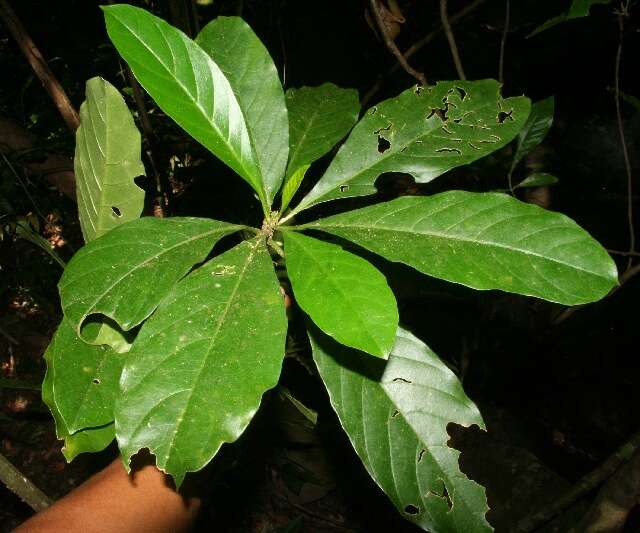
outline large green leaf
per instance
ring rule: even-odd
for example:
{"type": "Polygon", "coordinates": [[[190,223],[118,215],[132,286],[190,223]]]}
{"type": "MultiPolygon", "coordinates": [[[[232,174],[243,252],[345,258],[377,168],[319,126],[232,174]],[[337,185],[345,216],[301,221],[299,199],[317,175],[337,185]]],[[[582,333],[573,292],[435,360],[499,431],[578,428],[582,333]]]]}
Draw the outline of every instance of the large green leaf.
{"type": "Polygon", "coordinates": [[[340,88],[330,83],[326,83],[317,87],[304,87],[297,89],[289,89],[286,94],[286,102],[289,114],[290,148],[289,161],[287,167],[287,176],[291,176],[301,166],[310,164],[324,155],[339,141],[347,134],[357,121],[360,108],[358,93],[355,89],[346,89],[340,88]]]}
{"type": "Polygon", "coordinates": [[[105,346],[96,346],[85,343],[78,336],[72,325],[67,319],[63,319],[45,355],[48,364],[55,368],[50,377],[52,399],[64,423],[66,430],[71,434],[88,427],[102,426],[113,421],[113,405],[119,389],[118,385],[123,363],[123,356],[105,346]]]}
{"type": "Polygon", "coordinates": [[[240,17],[218,17],[204,27],[195,41],[213,60],[220,68],[228,80],[243,113],[266,191],[267,199],[270,205],[282,182],[286,167],[289,148],[289,135],[287,111],[282,86],[274,63],[266,48],[248,25],[240,17]]]}
{"type": "Polygon", "coordinates": [[[43,402],[48,406],[54,419],[57,438],[64,441],[64,445],[62,449],[62,453],[69,462],[81,453],[90,452],[97,452],[106,448],[115,439],[115,431],[113,422],[103,426],[86,428],[71,435],[67,428],[63,419],[54,401],[53,385],[55,368],[53,359],[45,354],[47,365],[47,369],[42,386],[41,393],[43,402]]]}
{"type": "Polygon", "coordinates": [[[116,433],[125,464],[139,449],[148,448],[155,456],[158,467],[171,474],[179,486],[187,471],[196,471],[210,461],[224,442],[233,442],[242,433],[258,409],[263,393],[277,384],[284,354],[287,324],[283,299],[265,242],[258,238],[243,243],[202,266],[180,282],[143,326],[127,358],[121,381],[121,399],[116,405],[116,433]]]}
{"type": "Polygon", "coordinates": [[[405,263],[426,274],[477,289],[496,289],[533,296],[568,305],[587,303],[603,297],[617,282],[616,265],[600,244],[568,217],[517,200],[505,194],[451,191],[428,197],[405,197],[327,218],[308,225],[348,239],[390,260],[405,263]]]}
{"type": "Polygon", "coordinates": [[[493,531],[483,516],[488,509],[484,489],[459,471],[459,451],[448,446],[447,424],[452,422],[465,426],[476,424],[484,428],[482,417],[477,408],[465,394],[458,379],[425,344],[402,328],[398,329],[396,342],[387,363],[363,357],[349,349],[334,342],[314,328],[310,334],[314,359],[329,393],[330,400],[353,446],[369,473],[398,509],[402,516],[426,530],[434,533],[447,532],[451,533],[493,531]]]}
{"type": "Polygon", "coordinates": [[[268,210],[267,196],[260,171],[260,166],[242,110],[237,97],[227,79],[216,63],[194,42],[179,30],[142,9],[127,5],[103,6],[108,35],[120,54],[127,62],[138,80],[156,102],[160,108],[193,137],[243,177],[259,195],[264,209],[268,210]]]}
{"type": "Polygon", "coordinates": [[[591,6],[599,4],[609,4],[612,0],[573,0],[568,11],[558,16],[551,18],[532,31],[527,37],[531,37],[559,24],[573,19],[586,17],[590,14],[591,6]]]}
{"type": "Polygon", "coordinates": [[[398,313],[395,298],[384,276],[371,263],[343,249],[337,245],[325,242],[288,230],[285,234],[285,246],[287,270],[297,303],[323,331],[341,343],[385,359],[394,344],[398,320],[398,313]]]}
{"type": "Polygon", "coordinates": [[[141,159],[141,138],[123,98],[113,86],[100,77],[94,77],[86,83],[86,100],[80,107],[80,126],[76,133],[76,144],[74,167],[79,215],[84,241],[88,242],[101,235],[123,222],[138,218],[142,212],[145,192],[134,183],[134,178],[145,173],[141,159]]]}
{"type": "Polygon", "coordinates": [[[547,134],[553,122],[555,102],[553,95],[549,98],[536,102],[532,104],[530,113],[526,123],[518,135],[516,143],[516,148],[511,168],[513,170],[523,157],[539,144],[547,134]]]}
{"type": "Polygon", "coordinates": [[[164,219],[149,217],[135,220],[119,226],[103,236],[89,243],[76,253],[67,266],[59,283],[61,302],[64,313],[86,342],[97,343],[103,342],[99,337],[103,321],[87,321],[86,327],[81,326],[89,315],[103,315],[113,320],[125,331],[130,330],[150,315],[160,301],[176,282],[188,272],[195,263],[204,260],[215,243],[224,236],[238,230],[239,226],[208,219],[172,217],[164,219]]]}
{"type": "Polygon", "coordinates": [[[318,183],[294,210],[296,212],[321,202],[334,199],[366,195],[376,192],[375,181],[382,174],[388,172],[404,172],[410,174],[419,182],[428,182],[455,167],[470,163],[502,147],[512,140],[525,123],[530,107],[529,99],[522,97],[503,99],[500,95],[500,85],[496,80],[441,82],[424,89],[410,89],[373,107],[355,127],[318,183]]]}

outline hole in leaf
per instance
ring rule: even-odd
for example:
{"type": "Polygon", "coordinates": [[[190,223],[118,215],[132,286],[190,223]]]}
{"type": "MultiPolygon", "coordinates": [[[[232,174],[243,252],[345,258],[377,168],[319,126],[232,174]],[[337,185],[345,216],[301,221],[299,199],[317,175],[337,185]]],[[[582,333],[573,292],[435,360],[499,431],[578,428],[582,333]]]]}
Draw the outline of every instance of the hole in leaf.
{"type": "Polygon", "coordinates": [[[423,457],[426,452],[426,449],[421,449],[421,452],[420,450],[419,455],[417,461],[419,462],[421,461],[423,457]]]}
{"type": "Polygon", "coordinates": [[[450,148],[444,147],[446,148],[441,148],[436,150],[437,153],[451,152],[456,153],[459,155],[463,154],[462,153],[459,149],[455,148],[450,148]]]}
{"type": "Polygon", "coordinates": [[[476,150],[480,150],[481,149],[472,143],[470,142],[466,143],[472,148],[476,150]]]}
{"type": "Polygon", "coordinates": [[[458,95],[461,101],[464,101],[467,95],[467,93],[463,88],[459,87],[455,87],[455,88],[451,90],[457,92],[458,95]]]}
{"type": "Polygon", "coordinates": [[[448,492],[445,482],[441,480],[442,484],[442,489],[441,493],[436,492],[429,489],[429,493],[437,497],[445,500],[450,511],[452,509],[453,505],[453,503],[448,492]]]}
{"type": "Polygon", "coordinates": [[[420,95],[422,91],[424,88],[423,86],[418,84],[417,86],[416,84],[415,93],[416,95],[420,95]]]}
{"type": "Polygon", "coordinates": [[[513,117],[512,116],[512,111],[506,112],[502,111],[498,113],[497,117],[497,121],[499,124],[503,124],[506,120],[514,121],[513,117]]]}
{"type": "Polygon", "coordinates": [[[398,410],[394,410],[393,415],[392,413],[392,418],[395,418],[399,413],[399,411],[398,410]]]}
{"type": "Polygon", "coordinates": [[[382,136],[378,135],[378,146],[377,148],[379,153],[383,153],[387,151],[391,146],[390,142],[382,136]]]}
{"type": "Polygon", "coordinates": [[[93,384],[101,384],[101,383],[100,379],[96,378],[95,377],[92,381],[93,384]]]}
{"type": "Polygon", "coordinates": [[[432,108],[430,112],[425,119],[429,120],[435,115],[443,121],[447,120],[446,119],[446,106],[444,109],[434,108],[432,108]]]}
{"type": "Polygon", "coordinates": [[[404,509],[405,513],[411,515],[416,515],[420,513],[420,508],[417,506],[412,504],[408,504],[404,509]]]}
{"type": "Polygon", "coordinates": [[[412,381],[401,377],[397,377],[392,380],[394,382],[400,382],[410,384],[412,383],[412,381]]]}
{"type": "Polygon", "coordinates": [[[375,105],[374,108],[373,106],[369,112],[369,115],[373,115],[377,112],[377,108],[375,105]]]}
{"type": "Polygon", "coordinates": [[[340,185],[339,189],[341,193],[342,192],[345,192],[349,190],[349,185],[343,184],[345,185],[340,185]]]}
{"type": "Polygon", "coordinates": [[[113,215],[117,217],[121,217],[122,215],[122,214],[118,207],[114,206],[111,207],[112,213],[113,215]]]}

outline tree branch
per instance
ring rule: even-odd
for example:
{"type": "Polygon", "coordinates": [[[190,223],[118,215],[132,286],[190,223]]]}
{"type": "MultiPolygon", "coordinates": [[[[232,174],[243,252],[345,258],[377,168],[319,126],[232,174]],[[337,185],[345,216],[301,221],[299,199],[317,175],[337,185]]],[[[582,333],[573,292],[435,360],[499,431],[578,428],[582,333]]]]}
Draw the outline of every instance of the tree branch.
{"type": "Polygon", "coordinates": [[[447,10],[447,0],[440,0],[440,15],[443,28],[448,41],[452,56],[459,79],[466,80],[466,78],[459,54],[457,46],[448,17],[447,10]]]}
{"type": "Polygon", "coordinates": [[[53,503],[51,499],[47,496],[26,477],[9,461],[0,453],[0,480],[23,501],[31,507],[36,512],[42,511],[53,503]]]}
{"type": "Polygon", "coordinates": [[[504,60],[506,45],[507,38],[509,30],[510,22],[510,0],[505,0],[505,11],[504,26],[501,39],[499,60],[498,77],[499,82],[503,84],[504,78],[504,60]]]}

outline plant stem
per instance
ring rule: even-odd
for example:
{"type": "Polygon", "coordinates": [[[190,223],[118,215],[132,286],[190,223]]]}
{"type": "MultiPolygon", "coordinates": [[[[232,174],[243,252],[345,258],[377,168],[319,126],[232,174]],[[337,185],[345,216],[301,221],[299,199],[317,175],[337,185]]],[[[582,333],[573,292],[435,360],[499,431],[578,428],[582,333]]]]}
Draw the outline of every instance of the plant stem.
{"type": "Polygon", "coordinates": [[[54,502],[47,496],[26,477],[9,461],[0,453],[0,480],[23,501],[31,507],[34,511],[38,512],[44,510],[54,502]]]}
{"type": "Polygon", "coordinates": [[[0,0],[0,15],[25,57],[51,97],[70,130],[74,133],[79,125],[79,118],[78,114],[68,98],[64,90],[56,78],[14,11],[6,0],[0,0]]]}
{"type": "Polygon", "coordinates": [[[499,63],[498,74],[498,79],[501,84],[504,80],[504,60],[506,44],[510,23],[510,0],[505,0],[505,12],[504,25],[500,47],[499,63]]]}
{"type": "Polygon", "coordinates": [[[454,35],[448,18],[447,7],[447,0],[440,0],[440,15],[443,28],[448,41],[452,56],[459,79],[466,80],[466,78],[459,54],[454,35]]]}
{"type": "Polygon", "coordinates": [[[428,85],[427,81],[423,73],[419,72],[409,65],[409,63],[397,47],[394,41],[390,36],[385,23],[380,12],[378,4],[378,0],[370,0],[370,8],[376,22],[376,24],[387,47],[396,58],[405,71],[416,79],[419,83],[421,85],[425,87],[428,85]]]}

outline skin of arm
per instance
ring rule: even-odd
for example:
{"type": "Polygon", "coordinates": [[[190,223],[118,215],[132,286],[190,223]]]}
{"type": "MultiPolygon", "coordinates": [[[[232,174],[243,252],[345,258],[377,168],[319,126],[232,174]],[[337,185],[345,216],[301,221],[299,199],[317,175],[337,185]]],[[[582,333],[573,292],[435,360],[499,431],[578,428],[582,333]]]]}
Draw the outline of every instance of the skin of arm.
{"type": "Polygon", "coordinates": [[[147,457],[143,463],[135,467],[129,476],[125,470],[120,458],[115,461],[47,509],[29,519],[13,531],[17,533],[34,533],[38,532],[55,533],[72,533],[76,532],[91,533],[139,533],[143,532],[164,533],[188,531],[196,517],[202,501],[199,498],[176,492],[168,476],[151,464],[147,457]]]}

